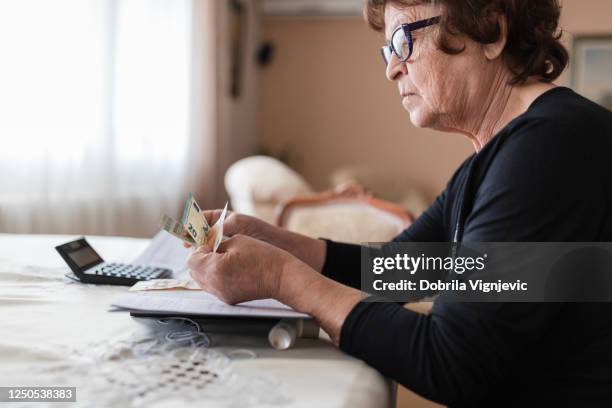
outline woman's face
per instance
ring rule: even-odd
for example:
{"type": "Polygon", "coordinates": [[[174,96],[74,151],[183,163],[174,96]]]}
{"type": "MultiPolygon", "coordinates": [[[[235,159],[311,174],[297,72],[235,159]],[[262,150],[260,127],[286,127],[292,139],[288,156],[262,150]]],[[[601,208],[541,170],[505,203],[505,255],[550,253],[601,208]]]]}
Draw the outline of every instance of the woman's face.
{"type": "MultiPolygon", "coordinates": [[[[418,127],[427,127],[441,130],[452,128],[454,124],[471,113],[467,112],[469,101],[476,97],[482,97],[481,93],[488,82],[487,78],[486,59],[476,43],[461,36],[452,38],[451,46],[465,47],[464,52],[454,55],[448,55],[436,47],[436,38],[439,28],[438,24],[412,32],[414,41],[413,55],[403,64],[394,53],[385,71],[388,79],[397,83],[403,106],[410,115],[412,123],[418,127]],[[480,76],[481,84],[476,80],[480,76]]],[[[399,8],[390,2],[385,8],[385,36],[388,41],[392,33],[400,24],[413,22],[441,15],[441,8],[429,5],[419,5],[399,8]]]]}

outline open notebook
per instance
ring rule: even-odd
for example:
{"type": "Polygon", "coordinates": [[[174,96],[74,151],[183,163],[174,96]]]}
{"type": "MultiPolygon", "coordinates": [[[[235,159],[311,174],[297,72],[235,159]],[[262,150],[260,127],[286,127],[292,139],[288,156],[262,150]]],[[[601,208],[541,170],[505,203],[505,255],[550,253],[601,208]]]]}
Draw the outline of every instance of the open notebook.
{"type": "Polygon", "coordinates": [[[202,291],[178,290],[160,290],[162,291],[130,292],[115,298],[111,305],[117,309],[135,312],[146,312],[153,315],[160,315],[223,316],[268,318],[309,318],[307,314],[300,313],[277,301],[272,299],[256,300],[243,303],[234,306],[225,304],[212,295],[202,291]]]}

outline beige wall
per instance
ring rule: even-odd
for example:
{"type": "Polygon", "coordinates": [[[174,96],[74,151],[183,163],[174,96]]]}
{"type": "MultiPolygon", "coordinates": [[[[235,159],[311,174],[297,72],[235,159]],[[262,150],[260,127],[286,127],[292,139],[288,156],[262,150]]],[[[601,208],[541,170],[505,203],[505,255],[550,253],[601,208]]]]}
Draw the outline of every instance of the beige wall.
{"type": "MultiPolygon", "coordinates": [[[[441,190],[457,165],[473,151],[471,145],[460,136],[413,128],[402,107],[395,86],[385,79],[383,66],[378,53],[382,40],[381,35],[372,31],[359,19],[290,19],[269,18],[264,20],[262,30],[263,39],[271,40],[277,47],[273,63],[261,71],[260,136],[262,143],[273,150],[287,150],[298,159],[292,162],[293,166],[318,188],[326,188],[328,173],[337,167],[352,164],[366,164],[374,168],[383,167],[397,172],[397,176],[416,181],[430,198],[441,190]]],[[[605,0],[566,0],[562,23],[568,33],[612,33],[612,2],[605,0]]]]}
{"type": "Polygon", "coordinates": [[[245,33],[244,54],[241,66],[242,91],[239,97],[233,97],[230,92],[231,84],[231,73],[230,10],[228,1],[207,0],[194,2],[194,19],[200,20],[194,25],[194,58],[192,62],[192,102],[194,111],[192,117],[193,148],[190,153],[190,165],[194,168],[187,187],[194,193],[200,205],[206,208],[220,208],[228,201],[224,185],[224,175],[229,166],[241,158],[254,154],[259,146],[258,122],[260,113],[257,108],[260,102],[259,91],[260,86],[257,67],[253,58],[260,34],[259,3],[252,1],[244,1],[245,11],[245,33]]]}
{"type": "Polygon", "coordinates": [[[259,144],[258,124],[259,114],[258,106],[260,102],[259,89],[260,89],[259,72],[253,57],[257,46],[260,35],[259,4],[253,1],[243,1],[245,12],[244,39],[241,72],[241,93],[237,98],[230,95],[231,82],[230,31],[229,21],[230,15],[227,1],[216,2],[218,19],[217,40],[217,88],[218,116],[216,157],[212,160],[216,163],[216,191],[214,206],[223,206],[227,199],[225,192],[223,176],[230,165],[242,158],[253,154],[257,151],[259,144]]]}
{"type": "Polygon", "coordinates": [[[563,7],[562,14],[562,28],[569,33],[580,34],[612,34],[612,3],[608,0],[566,0],[561,2],[563,7]]]}

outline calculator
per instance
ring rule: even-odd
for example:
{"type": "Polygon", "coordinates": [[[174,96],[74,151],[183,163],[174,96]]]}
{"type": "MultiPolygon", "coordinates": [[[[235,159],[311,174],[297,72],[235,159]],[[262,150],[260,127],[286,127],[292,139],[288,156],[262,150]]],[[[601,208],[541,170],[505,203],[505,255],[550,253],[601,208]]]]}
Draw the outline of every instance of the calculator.
{"type": "Polygon", "coordinates": [[[90,245],[83,236],[82,238],[66,243],[55,248],[70,268],[74,275],[68,273],[66,276],[72,279],[85,283],[119,285],[123,285],[130,286],[139,281],[171,277],[172,273],[171,269],[153,266],[117,263],[107,263],[101,257],[90,245]]]}

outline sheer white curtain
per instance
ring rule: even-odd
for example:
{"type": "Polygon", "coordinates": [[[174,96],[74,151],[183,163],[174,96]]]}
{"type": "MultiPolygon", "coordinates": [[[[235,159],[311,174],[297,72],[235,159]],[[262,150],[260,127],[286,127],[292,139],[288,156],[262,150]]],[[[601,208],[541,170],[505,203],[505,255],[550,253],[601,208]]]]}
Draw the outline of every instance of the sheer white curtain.
{"type": "Polygon", "coordinates": [[[153,233],[161,213],[177,214],[193,169],[192,156],[193,96],[191,91],[193,52],[193,0],[2,0],[0,4],[0,232],[109,234],[143,236],[153,233]]]}

